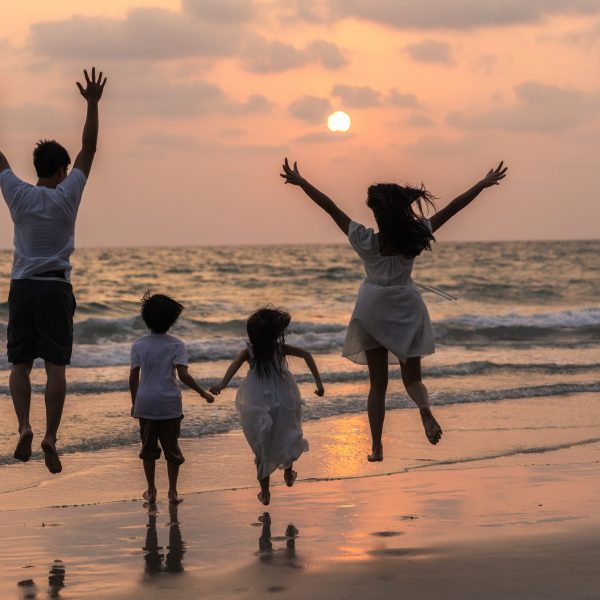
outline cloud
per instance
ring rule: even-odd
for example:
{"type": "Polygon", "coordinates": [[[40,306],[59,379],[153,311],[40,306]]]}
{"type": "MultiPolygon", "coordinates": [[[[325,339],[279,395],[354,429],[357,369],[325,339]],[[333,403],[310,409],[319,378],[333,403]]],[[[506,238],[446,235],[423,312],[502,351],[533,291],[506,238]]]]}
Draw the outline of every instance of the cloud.
{"type": "Polygon", "coordinates": [[[288,109],[288,113],[295,118],[311,123],[319,123],[323,122],[332,109],[330,99],[311,96],[304,96],[290,103],[288,109]]]}
{"type": "Polygon", "coordinates": [[[420,104],[416,96],[413,94],[408,93],[408,94],[401,93],[394,89],[390,90],[387,100],[390,104],[397,107],[404,107],[415,108],[421,105],[420,104]]]}
{"type": "Polygon", "coordinates": [[[113,99],[116,110],[129,116],[157,116],[175,118],[183,118],[213,114],[242,115],[268,112],[274,105],[263,95],[252,95],[243,101],[234,100],[219,87],[206,81],[176,82],[135,79],[118,82],[118,94],[113,99]]]}
{"type": "Polygon", "coordinates": [[[336,132],[313,132],[297,138],[293,141],[297,143],[315,143],[319,144],[328,143],[333,143],[346,141],[353,138],[353,134],[336,132]]]}
{"type": "Polygon", "coordinates": [[[381,93],[367,86],[354,86],[335,84],[332,90],[331,95],[339,98],[342,104],[346,108],[364,108],[378,106],[381,102],[381,93]]]}
{"type": "Polygon", "coordinates": [[[242,28],[235,22],[216,25],[208,20],[196,19],[185,13],[158,8],[137,8],[130,11],[124,19],[74,16],[67,20],[35,23],[31,25],[31,44],[35,53],[51,59],[75,59],[81,62],[112,59],[155,60],[194,57],[205,57],[228,56],[236,53],[239,47],[242,28]]]}
{"type": "Polygon", "coordinates": [[[415,61],[423,63],[435,63],[448,65],[452,63],[451,51],[449,43],[434,40],[424,40],[424,41],[407,45],[404,49],[407,54],[415,61]]]}
{"type": "Polygon", "coordinates": [[[419,113],[414,113],[409,116],[407,120],[408,124],[414,127],[423,128],[427,128],[433,126],[433,121],[428,117],[419,113]]]}
{"type": "Polygon", "coordinates": [[[242,63],[245,69],[252,72],[261,73],[280,72],[300,67],[310,63],[319,63],[325,68],[331,70],[339,69],[348,63],[337,46],[324,40],[317,40],[310,43],[303,49],[299,49],[290,44],[283,43],[278,41],[269,41],[260,36],[255,36],[245,44],[242,54],[242,63]]]}
{"type": "Polygon", "coordinates": [[[237,23],[249,21],[257,15],[257,8],[255,4],[252,0],[182,0],[182,7],[184,11],[200,19],[217,23],[237,23]]]}
{"type": "Polygon", "coordinates": [[[18,132],[34,132],[38,138],[51,138],[75,126],[80,128],[82,124],[81,117],[76,117],[51,105],[35,103],[27,103],[17,106],[0,106],[0,119],[3,131],[18,132]]]}
{"type": "Polygon", "coordinates": [[[505,0],[498,2],[483,0],[455,0],[451,2],[442,0],[345,0],[327,0],[326,5],[329,18],[340,19],[347,17],[355,17],[402,29],[445,29],[466,30],[477,27],[492,27],[537,22],[548,16],[559,15],[590,15],[600,13],[600,3],[596,0],[505,0]]]}
{"type": "Polygon", "coordinates": [[[517,101],[513,106],[496,108],[478,113],[471,111],[457,111],[449,113],[446,120],[452,126],[465,130],[503,129],[513,131],[546,132],[568,130],[590,122],[600,117],[600,91],[588,93],[572,88],[563,88],[533,81],[529,81],[515,86],[517,101]]]}

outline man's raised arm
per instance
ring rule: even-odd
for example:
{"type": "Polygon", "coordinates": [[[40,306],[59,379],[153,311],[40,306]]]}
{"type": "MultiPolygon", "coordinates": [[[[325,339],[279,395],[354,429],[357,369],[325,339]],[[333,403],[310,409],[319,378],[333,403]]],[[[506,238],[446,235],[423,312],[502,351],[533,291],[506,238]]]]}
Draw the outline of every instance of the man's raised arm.
{"type": "Polygon", "coordinates": [[[82,84],[78,82],[75,82],[81,94],[85,99],[87,103],[87,113],[82,136],[82,147],[76,158],[73,167],[81,170],[87,178],[89,175],[96,150],[99,124],[98,111],[98,104],[102,96],[103,90],[107,80],[106,76],[103,81],[101,71],[96,79],[96,67],[92,67],[91,80],[86,69],[84,72],[86,83],[85,89],[82,84]]]}

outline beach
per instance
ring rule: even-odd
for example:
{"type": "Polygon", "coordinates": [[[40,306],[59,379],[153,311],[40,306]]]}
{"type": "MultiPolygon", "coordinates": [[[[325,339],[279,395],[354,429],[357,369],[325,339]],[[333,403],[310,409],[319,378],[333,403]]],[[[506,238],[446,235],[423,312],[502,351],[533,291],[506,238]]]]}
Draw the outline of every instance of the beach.
{"type": "MultiPolygon", "coordinates": [[[[0,414],[0,528],[3,536],[0,598],[159,598],[169,591],[178,598],[255,598],[271,593],[293,598],[431,598],[593,598],[597,596],[600,454],[600,337],[598,242],[443,243],[417,260],[414,280],[439,286],[460,299],[453,303],[425,293],[436,336],[436,353],[423,360],[423,376],[444,435],[437,447],[427,443],[418,414],[404,391],[397,366],[391,366],[384,439],[384,462],[367,463],[370,441],[365,402],[368,386],[367,370],[340,357],[345,329],[362,274],[360,264],[346,245],[131,249],[84,249],[74,256],[74,286],[78,301],[72,366],[68,370],[69,390],[58,441],[65,470],[57,477],[47,473],[38,447],[44,420],[42,368],[33,369],[32,425],[36,434],[33,459],[27,464],[14,462],[15,422],[8,392],[8,364],[0,359],[0,387],[5,403],[0,414]],[[304,401],[304,432],[311,450],[299,460],[297,485],[288,490],[276,474],[270,506],[264,507],[255,499],[258,490],[252,457],[241,431],[234,401],[243,371],[211,406],[185,389],[181,447],[186,458],[178,486],[184,500],[175,515],[166,502],[166,470],[162,460],[157,467],[159,501],[156,507],[144,506],[137,422],[129,416],[129,351],[132,341],[144,333],[138,301],[147,289],[173,294],[186,308],[172,332],[187,342],[191,372],[205,388],[219,379],[245,339],[245,319],[252,310],[268,302],[289,308],[293,320],[286,339],[313,352],[322,374],[326,396],[315,397],[313,380],[301,360],[290,361],[304,401]]],[[[9,254],[3,257],[0,286],[7,286],[9,254]]],[[[0,320],[6,321],[7,305],[0,305],[0,320]]]]}

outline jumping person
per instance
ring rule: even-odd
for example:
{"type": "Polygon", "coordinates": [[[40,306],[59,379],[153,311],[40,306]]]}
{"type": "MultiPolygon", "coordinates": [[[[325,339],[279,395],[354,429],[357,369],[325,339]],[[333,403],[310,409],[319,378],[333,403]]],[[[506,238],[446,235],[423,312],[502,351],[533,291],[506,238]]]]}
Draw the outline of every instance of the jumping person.
{"type": "Polygon", "coordinates": [[[442,430],[431,411],[427,389],[421,379],[421,357],[434,352],[434,336],[426,306],[411,277],[414,259],[435,240],[433,234],[453,216],[464,208],[486,188],[497,184],[505,177],[507,168],[501,163],[467,191],[456,198],[428,220],[423,215],[423,203],[432,205],[433,197],[423,186],[416,188],[390,183],[382,183],[370,186],[367,195],[367,206],[372,210],[379,229],[377,233],[352,220],[329,198],[300,175],[296,162],[292,169],[286,158],[281,176],[288,183],[299,186],[317,205],[327,212],[346,236],[363,263],[367,277],[359,289],[357,301],[347,332],[342,355],[354,362],[368,365],[370,384],[367,407],[372,438],[372,453],[367,457],[370,462],[383,460],[382,434],[385,414],[385,399],[388,382],[388,360],[390,352],[399,362],[404,386],[409,396],[419,408],[426,436],[430,443],[437,444],[442,437],[442,430]]]}
{"type": "Polygon", "coordinates": [[[41,443],[46,466],[51,473],[59,473],[63,468],[56,448],[57,432],[60,424],[66,393],[66,365],[70,364],[73,336],[73,317],[76,304],[70,281],[71,268],[70,257],[74,250],[74,229],[82,194],[95,156],[98,134],[98,106],[107,80],[92,67],[91,78],[85,70],[85,88],[80,82],[75,83],[87,104],[87,113],[82,138],[82,146],[68,175],[67,171],[71,160],[66,149],[54,140],[38,142],[33,153],[33,161],[38,179],[35,186],[24,182],[13,173],[5,156],[0,151],[0,186],[14,225],[14,255],[8,303],[9,314],[7,338],[8,361],[12,364],[10,375],[10,390],[18,422],[19,438],[14,454],[16,459],[26,462],[31,458],[33,433],[30,421],[31,386],[30,375],[35,357],[43,358],[47,377],[45,389],[46,431],[41,443]]]}

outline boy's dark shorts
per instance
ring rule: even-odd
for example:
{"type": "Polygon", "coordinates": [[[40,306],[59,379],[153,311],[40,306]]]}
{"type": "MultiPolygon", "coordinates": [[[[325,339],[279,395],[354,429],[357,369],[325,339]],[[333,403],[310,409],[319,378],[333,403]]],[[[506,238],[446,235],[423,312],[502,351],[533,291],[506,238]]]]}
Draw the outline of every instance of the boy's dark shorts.
{"type": "Polygon", "coordinates": [[[139,420],[142,448],[138,458],[145,460],[156,460],[160,458],[161,454],[161,450],[158,444],[159,440],[165,457],[166,461],[177,464],[183,464],[185,459],[178,444],[178,440],[180,435],[180,424],[183,417],[179,417],[174,419],[161,420],[157,420],[141,418],[139,420]]]}
{"type": "Polygon", "coordinates": [[[70,363],[73,341],[73,316],[75,312],[76,304],[71,285],[68,281],[40,280],[11,280],[8,300],[9,316],[7,338],[7,347],[8,361],[13,364],[29,363],[38,357],[57,365],[66,365],[70,363]]]}

